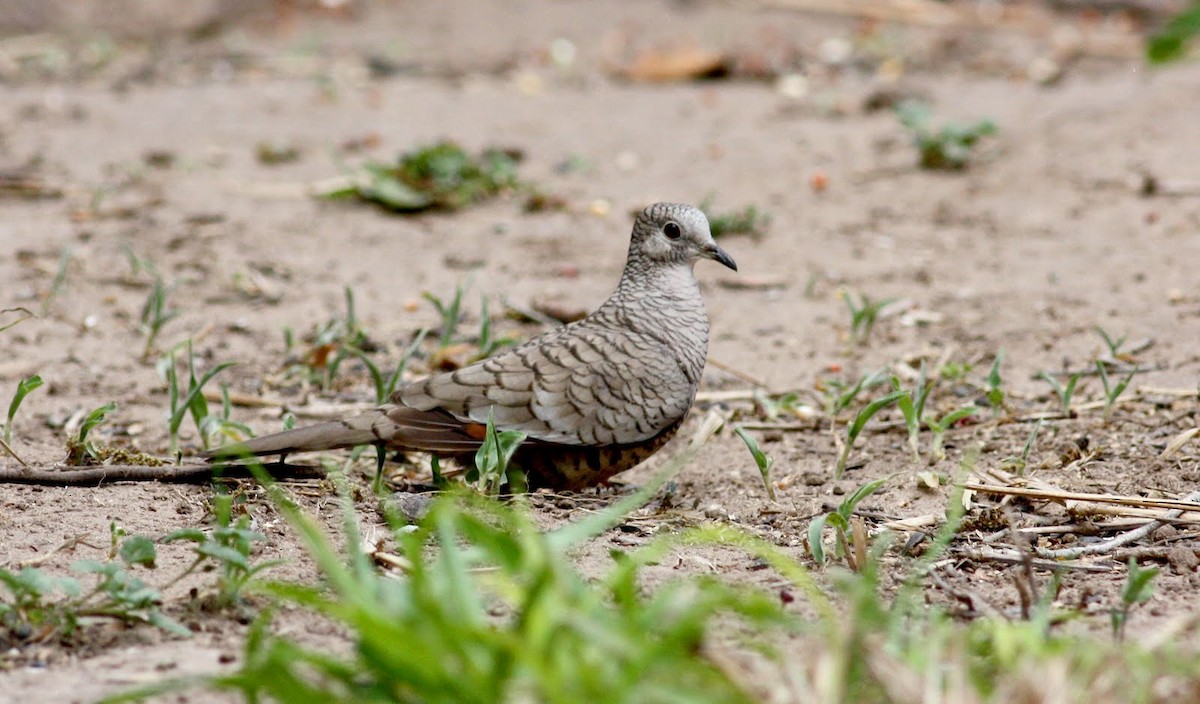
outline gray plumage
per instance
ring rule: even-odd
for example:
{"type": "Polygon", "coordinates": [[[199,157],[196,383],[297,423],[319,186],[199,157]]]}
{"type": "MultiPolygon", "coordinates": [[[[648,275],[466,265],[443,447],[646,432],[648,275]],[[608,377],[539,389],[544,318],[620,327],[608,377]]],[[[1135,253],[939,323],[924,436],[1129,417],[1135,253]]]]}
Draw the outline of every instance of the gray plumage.
{"type": "Polygon", "coordinates": [[[513,461],[526,471],[533,485],[575,489],[594,484],[643,461],[669,440],[684,419],[695,397],[706,359],[709,322],[692,266],[699,258],[713,259],[736,271],[736,264],[713,240],[703,212],[688,205],[658,203],[643,210],[635,219],[627,261],[616,291],[591,315],[474,364],[411,383],[395,392],[387,405],[353,417],[262,437],[212,451],[211,456],[283,454],[373,444],[450,456],[467,456],[478,448],[490,412],[498,429],[524,431],[528,437],[513,461]]]}

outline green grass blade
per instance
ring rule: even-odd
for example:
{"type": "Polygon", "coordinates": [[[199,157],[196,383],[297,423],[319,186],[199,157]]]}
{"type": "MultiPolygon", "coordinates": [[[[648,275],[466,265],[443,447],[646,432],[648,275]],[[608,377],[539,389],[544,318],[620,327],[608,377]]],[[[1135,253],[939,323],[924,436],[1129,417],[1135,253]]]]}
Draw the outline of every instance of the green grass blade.
{"type": "Polygon", "coordinates": [[[385,387],[384,400],[390,398],[397,386],[409,361],[418,350],[429,332],[428,328],[422,328],[418,332],[413,341],[405,350],[387,381],[385,387]]]}
{"type": "Polygon", "coordinates": [[[18,409],[26,396],[30,393],[43,385],[43,379],[38,375],[34,375],[22,380],[18,383],[17,389],[9,405],[7,413],[7,420],[5,424],[3,436],[6,443],[11,443],[12,439],[12,427],[14,418],[18,409]]]}
{"type": "Polygon", "coordinates": [[[773,458],[766,455],[760,448],[756,440],[741,426],[736,426],[733,431],[743,440],[749,450],[759,470],[766,491],[771,501],[776,501],[775,492],[770,480],[770,470],[774,462],[773,458]]]}
{"type": "Polygon", "coordinates": [[[814,560],[818,565],[823,566],[826,560],[823,543],[823,537],[824,529],[830,514],[822,514],[812,520],[809,524],[807,534],[809,550],[814,560]]]}

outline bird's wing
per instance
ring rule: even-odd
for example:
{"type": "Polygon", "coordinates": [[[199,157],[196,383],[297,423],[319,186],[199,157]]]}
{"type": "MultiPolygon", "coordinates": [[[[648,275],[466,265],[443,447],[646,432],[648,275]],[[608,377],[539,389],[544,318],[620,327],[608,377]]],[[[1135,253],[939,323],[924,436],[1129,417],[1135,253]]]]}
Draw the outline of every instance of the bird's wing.
{"type": "Polygon", "coordinates": [[[396,406],[426,412],[440,409],[465,423],[485,424],[491,415],[498,429],[523,431],[532,439],[568,445],[595,446],[636,443],[653,438],[683,416],[694,398],[695,386],[667,345],[653,337],[628,330],[572,324],[493,357],[455,371],[435,375],[397,391],[391,400],[396,406]]]}

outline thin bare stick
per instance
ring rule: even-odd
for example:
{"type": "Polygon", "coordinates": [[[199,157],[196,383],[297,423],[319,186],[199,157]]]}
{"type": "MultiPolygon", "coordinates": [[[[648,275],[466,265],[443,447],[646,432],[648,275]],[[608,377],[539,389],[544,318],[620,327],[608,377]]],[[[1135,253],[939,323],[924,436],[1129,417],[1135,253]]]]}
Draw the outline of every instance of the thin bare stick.
{"type": "Polygon", "coordinates": [[[563,326],[563,322],[527,306],[523,306],[514,302],[507,297],[501,296],[500,301],[510,311],[518,315],[533,321],[543,326],[551,329],[563,326]]]}
{"type": "Polygon", "coordinates": [[[15,452],[1,437],[0,440],[0,449],[2,449],[24,467],[30,466],[18,455],[15,452]]]}
{"type": "Polygon", "coordinates": [[[1191,552],[1199,557],[1200,550],[1189,546],[1143,546],[1117,549],[1113,551],[1111,556],[1114,560],[1125,561],[1131,558],[1136,560],[1147,559],[1168,560],[1179,551],[1191,552]]]}
{"type": "Polygon", "coordinates": [[[980,550],[969,548],[957,548],[952,551],[955,555],[978,561],[989,561],[1017,565],[1029,564],[1033,568],[1050,571],[1059,570],[1070,570],[1100,573],[1105,573],[1113,571],[1111,567],[1095,564],[1062,562],[1050,559],[1032,559],[1016,550],[999,551],[995,550],[980,550]]]}
{"type": "MultiPolygon", "coordinates": [[[[990,14],[959,5],[953,6],[931,0],[767,0],[766,5],[813,13],[819,13],[927,27],[955,28],[991,31],[999,30],[1020,32],[1033,36],[1049,36],[1058,25],[1052,12],[1028,6],[1023,12],[996,14],[990,14]]],[[[1140,55],[1141,50],[1140,38],[1134,32],[1110,31],[1090,31],[1081,36],[1077,51],[1084,55],[1118,58],[1132,58],[1140,55]]]]}
{"type": "Polygon", "coordinates": [[[1186,430],[1176,435],[1167,445],[1160,455],[1160,459],[1168,459],[1176,453],[1194,437],[1200,433],[1200,425],[1186,430]]]}
{"type": "Polygon", "coordinates": [[[1152,387],[1142,386],[1137,389],[1138,394],[1150,395],[1188,397],[1200,397],[1200,387],[1188,389],[1180,389],[1160,387],[1152,387]]]}
{"type": "Polygon", "coordinates": [[[407,559],[399,555],[381,550],[371,550],[368,554],[375,562],[386,569],[392,570],[403,573],[407,573],[411,572],[412,566],[411,562],[407,559]]]}
{"type": "Polygon", "coordinates": [[[697,394],[695,401],[708,403],[717,402],[744,401],[753,401],[759,392],[754,389],[733,389],[731,390],[722,390],[702,391],[697,394]]]}
{"type": "Polygon", "coordinates": [[[910,532],[938,525],[945,518],[934,514],[927,514],[918,516],[911,517],[888,521],[878,526],[883,529],[910,532]]]}
{"type": "MultiPolygon", "coordinates": [[[[244,407],[267,408],[284,408],[288,404],[282,400],[238,392],[230,391],[228,395],[231,404],[235,406],[244,407]]],[[[206,401],[218,403],[223,402],[223,395],[219,390],[207,389],[202,393],[206,401]]]]}
{"type": "Polygon", "coordinates": [[[1049,500],[1058,502],[1069,501],[1080,501],[1127,506],[1163,508],[1188,512],[1200,511],[1200,504],[1195,499],[1200,498],[1200,494],[1193,494],[1183,500],[1171,499],[1155,499],[1104,494],[1095,494],[1057,490],[1037,489],[970,483],[964,483],[962,488],[993,494],[1018,496],[1049,500]]]}
{"type": "MultiPolygon", "coordinates": [[[[1113,552],[1119,548],[1147,537],[1156,530],[1167,523],[1162,520],[1154,520],[1141,527],[1121,534],[1111,539],[1100,543],[1074,548],[1055,550],[1034,550],[1039,556],[1052,559],[1074,559],[1084,555],[1095,555],[1113,552]]],[[[1185,501],[1193,505],[1196,500],[1200,498],[1200,491],[1189,494],[1185,501]]],[[[1176,518],[1184,511],[1176,510],[1166,512],[1165,518],[1176,518]]]]}
{"type": "Polygon", "coordinates": [[[931,582],[934,586],[953,598],[963,603],[973,612],[989,616],[1000,616],[1000,612],[976,591],[950,584],[939,575],[937,569],[931,569],[928,573],[931,582]]]}
{"type": "Polygon", "coordinates": [[[733,375],[761,389],[765,389],[769,387],[765,382],[745,372],[717,360],[710,358],[707,361],[708,365],[715,367],[733,375]]]}
{"type": "Polygon", "coordinates": [[[814,430],[817,426],[811,423],[807,424],[786,423],[776,422],[755,422],[750,423],[741,423],[740,426],[748,430],[755,430],[762,431],[769,430],[789,432],[792,431],[799,431],[814,430]]]}
{"type": "Polygon", "coordinates": [[[1170,518],[1161,510],[1101,505],[1084,504],[1073,506],[1070,511],[1076,516],[1113,516],[1125,518],[1134,526],[1143,524],[1146,520],[1161,520],[1176,525],[1200,525],[1200,517],[1190,517],[1186,515],[1170,518]]]}
{"type": "MultiPolygon", "coordinates": [[[[124,481],[149,481],[191,483],[202,483],[221,477],[247,477],[252,475],[247,466],[234,464],[152,465],[109,465],[85,468],[66,468],[60,467],[22,470],[0,469],[0,483],[52,486],[96,486],[107,482],[124,481]]],[[[325,471],[318,467],[303,465],[293,465],[276,462],[263,464],[264,468],[276,478],[304,478],[325,477],[325,471]]]]}
{"type": "Polygon", "coordinates": [[[24,568],[30,568],[39,566],[48,561],[60,552],[73,549],[80,544],[88,545],[85,540],[91,533],[81,533],[66,539],[51,551],[35,558],[18,563],[17,567],[24,568]]]}

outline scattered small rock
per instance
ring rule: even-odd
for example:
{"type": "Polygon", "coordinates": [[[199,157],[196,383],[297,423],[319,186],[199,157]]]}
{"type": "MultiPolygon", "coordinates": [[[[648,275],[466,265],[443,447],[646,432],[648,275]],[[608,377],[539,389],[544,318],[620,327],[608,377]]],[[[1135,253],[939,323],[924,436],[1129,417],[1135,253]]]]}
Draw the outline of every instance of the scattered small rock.
{"type": "Polygon", "coordinates": [[[802,483],[807,486],[823,486],[828,479],[828,473],[824,473],[815,471],[804,472],[802,476],[802,483]]]}
{"type": "Polygon", "coordinates": [[[468,256],[457,254],[450,254],[443,258],[443,263],[448,269],[455,270],[469,270],[481,268],[486,264],[486,259],[481,256],[468,256]]]}

